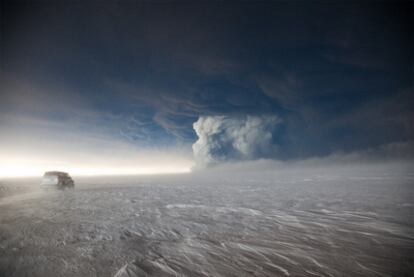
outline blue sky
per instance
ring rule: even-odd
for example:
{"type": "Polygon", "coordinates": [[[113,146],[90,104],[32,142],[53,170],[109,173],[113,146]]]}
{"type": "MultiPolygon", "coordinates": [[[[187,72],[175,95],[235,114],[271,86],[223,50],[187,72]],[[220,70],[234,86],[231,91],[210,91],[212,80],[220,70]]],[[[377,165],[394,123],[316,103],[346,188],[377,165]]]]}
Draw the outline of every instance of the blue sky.
{"type": "Polygon", "coordinates": [[[340,151],[357,151],[397,142],[413,141],[413,31],[412,2],[278,2],[205,2],[201,3],[179,2],[93,2],[86,4],[80,2],[6,1],[2,4],[1,57],[0,132],[11,134],[9,139],[3,137],[3,147],[15,139],[34,141],[37,133],[69,133],[86,142],[90,137],[127,144],[142,149],[180,149],[186,152],[197,139],[193,125],[201,116],[224,116],[235,118],[250,116],[276,116],[281,119],[277,128],[272,128],[273,143],[280,149],[271,158],[285,160],[327,155],[340,151]]]}

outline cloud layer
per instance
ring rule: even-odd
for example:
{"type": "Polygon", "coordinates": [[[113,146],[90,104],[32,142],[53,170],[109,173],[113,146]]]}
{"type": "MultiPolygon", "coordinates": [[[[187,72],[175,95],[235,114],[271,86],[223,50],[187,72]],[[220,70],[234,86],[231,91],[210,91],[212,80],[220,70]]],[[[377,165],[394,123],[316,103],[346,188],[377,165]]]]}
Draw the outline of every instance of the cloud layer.
{"type": "Polygon", "coordinates": [[[236,160],[250,160],[269,157],[273,157],[277,151],[277,146],[274,139],[274,133],[281,122],[280,118],[274,115],[258,116],[248,116],[241,117],[221,116],[202,116],[192,125],[199,139],[192,145],[196,166],[200,167],[204,167],[222,162],[236,160]]]}
{"type": "MultiPolygon", "coordinates": [[[[71,1],[57,5],[43,1],[37,4],[8,1],[2,6],[4,18],[2,33],[2,73],[0,79],[0,157],[7,149],[14,157],[26,152],[18,149],[30,145],[44,157],[46,152],[54,154],[49,147],[39,148],[33,142],[38,141],[48,145],[62,145],[58,150],[81,140],[82,145],[73,145],[71,153],[90,154],[94,160],[106,161],[97,146],[107,149],[105,145],[95,143],[95,137],[140,149],[185,149],[191,156],[191,146],[195,141],[194,152],[198,164],[209,164],[223,161],[252,160],[261,157],[286,161],[328,156],[333,153],[357,153],[392,143],[414,141],[413,44],[412,3],[358,3],[349,8],[349,3],[318,4],[313,2],[296,4],[284,2],[246,2],[236,6],[231,3],[188,3],[159,5],[144,1],[123,3],[81,4],[71,1]],[[236,119],[235,115],[277,115],[284,120],[280,126],[265,116],[236,119]],[[259,121],[257,131],[248,126],[255,121],[259,121]],[[199,119],[196,133],[192,124],[199,119]]],[[[109,147],[120,157],[130,156],[116,147],[109,147]]]]}

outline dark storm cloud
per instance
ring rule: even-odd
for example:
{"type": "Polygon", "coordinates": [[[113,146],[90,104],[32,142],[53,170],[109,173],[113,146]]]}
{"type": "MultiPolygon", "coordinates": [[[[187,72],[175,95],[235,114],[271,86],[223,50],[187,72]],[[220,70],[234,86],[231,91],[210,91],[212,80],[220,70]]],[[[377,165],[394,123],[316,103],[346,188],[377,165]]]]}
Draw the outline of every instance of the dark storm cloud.
{"type": "Polygon", "coordinates": [[[96,2],[85,4],[78,2],[5,2],[2,7],[2,42],[1,53],[2,81],[2,99],[18,99],[14,101],[2,101],[0,107],[9,114],[23,111],[33,115],[32,106],[23,104],[45,99],[40,116],[60,122],[82,122],[80,129],[92,126],[137,144],[145,145],[172,144],[176,141],[190,143],[198,139],[191,125],[202,117],[224,116],[234,118],[274,115],[284,121],[278,126],[275,157],[282,159],[324,155],[336,151],[353,151],[399,141],[413,140],[412,105],[413,69],[413,41],[412,2],[381,3],[329,2],[194,3],[96,2]],[[62,99],[73,99],[82,104],[60,105],[62,99]],[[15,83],[27,84],[25,89],[16,89],[15,83]]]}

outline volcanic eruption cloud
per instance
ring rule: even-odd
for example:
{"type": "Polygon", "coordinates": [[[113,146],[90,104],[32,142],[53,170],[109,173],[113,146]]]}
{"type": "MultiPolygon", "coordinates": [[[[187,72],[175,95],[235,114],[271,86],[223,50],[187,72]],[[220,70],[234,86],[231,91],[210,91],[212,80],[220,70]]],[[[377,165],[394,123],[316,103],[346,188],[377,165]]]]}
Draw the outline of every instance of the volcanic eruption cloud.
{"type": "Polygon", "coordinates": [[[274,133],[278,126],[283,121],[278,117],[274,115],[249,116],[238,117],[226,116],[202,116],[192,125],[199,139],[193,144],[192,148],[196,163],[196,167],[206,167],[223,162],[243,160],[251,160],[272,157],[277,151],[277,146],[274,139],[274,133]]]}

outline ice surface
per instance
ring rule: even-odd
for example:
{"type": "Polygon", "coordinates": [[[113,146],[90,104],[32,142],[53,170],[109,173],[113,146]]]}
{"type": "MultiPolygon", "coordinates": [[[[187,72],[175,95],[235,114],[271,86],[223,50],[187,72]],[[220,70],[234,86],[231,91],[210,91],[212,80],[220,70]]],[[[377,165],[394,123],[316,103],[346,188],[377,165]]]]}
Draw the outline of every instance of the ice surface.
{"type": "Polygon", "coordinates": [[[413,215],[414,177],[409,171],[365,170],[341,170],[331,169],[299,171],[219,177],[186,175],[182,176],[114,178],[102,180],[94,179],[76,179],[78,186],[74,191],[37,191],[22,181],[19,185],[5,181],[0,184],[2,191],[12,191],[24,187],[28,193],[2,193],[0,200],[0,276],[114,276],[118,277],[131,276],[409,276],[414,270],[414,220],[413,215]]]}

